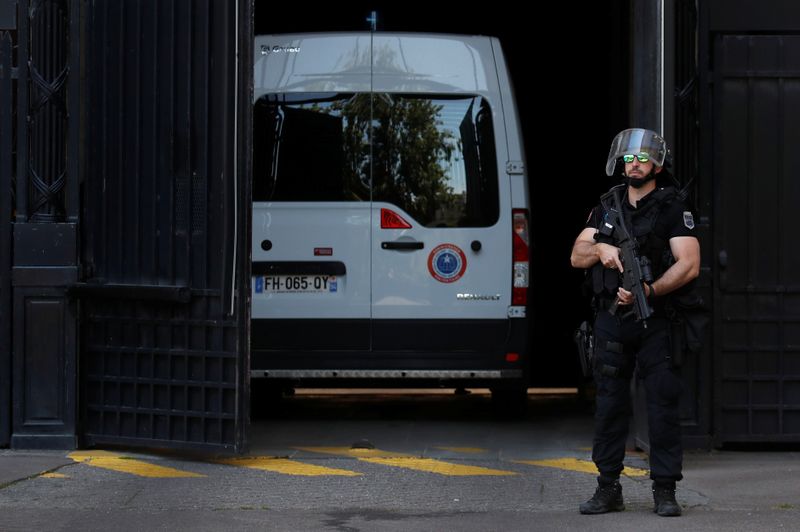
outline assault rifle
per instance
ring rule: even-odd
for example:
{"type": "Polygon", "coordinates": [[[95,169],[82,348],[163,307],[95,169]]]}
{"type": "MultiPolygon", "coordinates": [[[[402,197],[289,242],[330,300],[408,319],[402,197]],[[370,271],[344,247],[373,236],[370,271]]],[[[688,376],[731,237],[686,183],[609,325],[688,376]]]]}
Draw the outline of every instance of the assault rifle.
{"type": "MultiPolygon", "coordinates": [[[[652,283],[653,279],[650,261],[647,257],[639,256],[637,241],[631,236],[625,224],[621,206],[619,190],[615,188],[612,192],[615,202],[615,209],[605,208],[607,212],[613,213],[616,217],[614,225],[617,232],[616,238],[620,251],[620,258],[623,265],[622,278],[622,287],[633,294],[634,298],[631,311],[625,314],[624,317],[633,313],[637,321],[647,320],[654,313],[649,304],[642,283],[652,283]]],[[[612,315],[616,313],[619,302],[618,297],[609,310],[612,315]]]]}

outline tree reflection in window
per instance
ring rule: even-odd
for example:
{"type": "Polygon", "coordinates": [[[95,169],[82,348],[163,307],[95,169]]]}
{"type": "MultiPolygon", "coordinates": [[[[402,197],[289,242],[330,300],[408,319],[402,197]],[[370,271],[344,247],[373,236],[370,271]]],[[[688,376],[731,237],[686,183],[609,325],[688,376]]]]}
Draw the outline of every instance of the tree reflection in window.
{"type": "Polygon", "coordinates": [[[267,95],[256,101],[254,120],[254,200],[259,201],[385,201],[405,211],[420,224],[430,227],[489,226],[498,219],[497,165],[491,111],[485,99],[477,96],[435,96],[361,93],[357,94],[325,94],[267,95]]]}

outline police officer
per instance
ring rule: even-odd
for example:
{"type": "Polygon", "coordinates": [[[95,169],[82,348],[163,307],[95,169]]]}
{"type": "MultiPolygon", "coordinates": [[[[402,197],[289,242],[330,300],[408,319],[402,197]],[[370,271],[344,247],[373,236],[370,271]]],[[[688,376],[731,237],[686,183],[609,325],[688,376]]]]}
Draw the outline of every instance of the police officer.
{"type": "Polygon", "coordinates": [[[619,476],[622,471],[631,413],[630,382],[634,369],[646,388],[650,451],[650,475],[653,482],[654,512],[662,516],[679,516],[682,510],[675,498],[675,485],[682,477],[682,454],[679,413],[680,377],[671,360],[670,326],[664,311],[670,294],[684,287],[699,275],[700,252],[692,215],[674,188],[658,186],[656,178],[663,170],[668,151],[665,141],[654,131],[636,128],[623,130],[613,140],[606,167],[609,176],[622,169],[624,184],[611,189],[594,209],[574,244],[571,255],[571,266],[588,270],[587,278],[593,292],[595,349],[593,374],[596,382],[596,407],[593,458],[600,474],[595,495],[579,508],[584,515],[624,510],[619,476]],[[639,254],[650,259],[653,282],[643,284],[643,292],[654,313],[648,320],[638,320],[630,310],[634,295],[620,285],[620,273],[623,268],[620,253],[620,224],[624,224],[628,232],[638,243],[639,254]]]}

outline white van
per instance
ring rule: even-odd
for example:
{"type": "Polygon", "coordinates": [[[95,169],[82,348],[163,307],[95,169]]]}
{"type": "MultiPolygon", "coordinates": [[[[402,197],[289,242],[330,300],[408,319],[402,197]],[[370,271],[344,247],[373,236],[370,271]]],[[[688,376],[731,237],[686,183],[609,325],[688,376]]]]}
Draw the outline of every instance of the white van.
{"type": "Polygon", "coordinates": [[[251,378],[312,385],[415,385],[488,386],[496,390],[525,390],[528,382],[528,193],[520,128],[509,78],[498,39],[489,37],[429,34],[335,33],[257,36],[255,40],[253,179],[251,378]]]}

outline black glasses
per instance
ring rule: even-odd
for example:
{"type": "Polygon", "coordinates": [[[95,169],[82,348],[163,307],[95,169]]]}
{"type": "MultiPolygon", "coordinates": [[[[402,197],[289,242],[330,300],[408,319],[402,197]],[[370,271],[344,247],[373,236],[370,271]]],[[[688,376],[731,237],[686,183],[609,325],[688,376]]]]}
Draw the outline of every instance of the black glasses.
{"type": "Polygon", "coordinates": [[[627,154],[622,156],[623,161],[626,163],[632,163],[635,157],[641,163],[647,163],[650,159],[650,155],[645,152],[641,152],[638,154],[627,154]]]}

